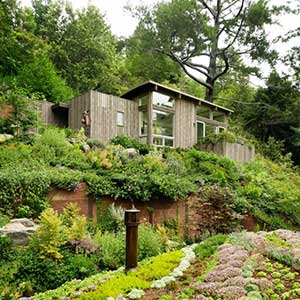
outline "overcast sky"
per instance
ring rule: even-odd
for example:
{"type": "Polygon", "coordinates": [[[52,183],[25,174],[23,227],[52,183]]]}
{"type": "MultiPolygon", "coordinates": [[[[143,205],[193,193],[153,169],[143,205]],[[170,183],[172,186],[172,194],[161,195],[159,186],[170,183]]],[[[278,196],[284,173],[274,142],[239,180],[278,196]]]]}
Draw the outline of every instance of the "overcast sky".
{"type": "MultiPolygon", "coordinates": [[[[128,36],[132,34],[137,24],[137,20],[130,16],[130,13],[124,10],[124,6],[128,4],[134,5],[147,4],[154,4],[160,0],[69,0],[75,8],[81,8],[85,7],[90,4],[97,6],[105,16],[107,22],[111,27],[113,34],[120,36],[128,36]]],[[[280,18],[281,25],[279,26],[276,25],[269,28],[268,29],[269,34],[272,38],[278,34],[285,34],[289,30],[293,29],[300,26],[299,16],[285,16],[280,18]]],[[[289,45],[276,44],[276,47],[283,56],[291,46],[294,45],[300,46],[300,39],[292,41],[289,45]]],[[[282,4],[286,4],[287,0],[271,0],[271,3],[278,5],[282,4]]],[[[19,0],[23,5],[30,6],[31,0],[19,0]]],[[[300,3],[300,0],[292,0],[292,3],[300,3]]],[[[277,68],[284,69],[284,66],[281,65],[277,68]]],[[[267,65],[264,69],[266,70],[266,76],[267,74],[267,65]]]]}

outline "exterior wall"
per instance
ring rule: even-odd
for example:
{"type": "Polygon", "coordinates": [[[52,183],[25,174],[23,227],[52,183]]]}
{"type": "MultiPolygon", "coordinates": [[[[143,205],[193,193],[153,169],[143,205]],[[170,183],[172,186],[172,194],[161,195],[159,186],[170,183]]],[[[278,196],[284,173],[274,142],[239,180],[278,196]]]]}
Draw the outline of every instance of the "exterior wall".
{"type": "Polygon", "coordinates": [[[138,136],[139,117],[138,110],[138,103],[134,101],[121,98],[114,96],[92,91],[90,95],[91,95],[90,109],[91,115],[91,138],[99,139],[103,142],[108,142],[112,138],[117,135],[126,135],[137,138],[138,136]],[[117,126],[117,112],[124,112],[124,126],[117,126]]]}
{"type": "Polygon", "coordinates": [[[197,138],[196,137],[196,105],[193,101],[182,99],[176,99],[175,106],[175,121],[174,125],[175,133],[174,138],[175,136],[175,147],[181,147],[185,148],[193,146],[196,142],[197,138]]]}
{"type": "MultiPolygon", "coordinates": [[[[185,201],[173,201],[164,199],[162,200],[153,200],[146,202],[138,202],[134,203],[135,207],[141,211],[140,215],[140,219],[142,223],[161,224],[170,219],[174,219],[178,222],[181,234],[183,235],[184,231],[185,217],[185,201]]],[[[132,207],[132,203],[127,200],[114,200],[110,197],[106,197],[101,200],[102,206],[103,211],[105,211],[109,205],[113,203],[117,206],[121,206],[125,209],[128,209],[132,207]]]]}
{"type": "Polygon", "coordinates": [[[238,162],[244,163],[253,160],[255,157],[255,147],[246,144],[244,145],[237,143],[232,143],[222,142],[224,143],[212,144],[208,144],[202,145],[200,146],[201,150],[208,152],[212,152],[225,157],[229,158],[238,162]]]}
{"type": "Polygon", "coordinates": [[[40,116],[43,123],[47,124],[51,124],[55,125],[59,127],[67,127],[68,125],[68,121],[65,116],[55,113],[52,111],[52,107],[54,104],[54,103],[46,101],[47,102],[38,103],[38,109],[40,112],[40,116]]]}
{"type": "Polygon", "coordinates": [[[77,204],[80,209],[81,214],[93,219],[95,223],[97,220],[97,206],[95,200],[89,198],[86,194],[87,188],[86,184],[81,183],[75,191],[67,191],[56,189],[52,189],[48,194],[48,198],[51,205],[56,211],[61,212],[68,204],[73,203],[77,204]]]}
{"type": "MultiPolygon", "coordinates": [[[[91,92],[88,92],[75,98],[69,102],[69,116],[68,123],[70,128],[79,130],[83,126],[81,121],[83,112],[87,110],[91,112],[91,92]]],[[[91,120],[93,121],[92,117],[91,120]]]]}

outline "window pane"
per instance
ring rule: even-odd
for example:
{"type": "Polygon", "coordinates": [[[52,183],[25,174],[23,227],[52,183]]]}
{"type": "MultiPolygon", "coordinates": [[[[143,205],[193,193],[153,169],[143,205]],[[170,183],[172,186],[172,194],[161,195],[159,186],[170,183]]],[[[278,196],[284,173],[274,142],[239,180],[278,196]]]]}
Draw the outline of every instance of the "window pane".
{"type": "Polygon", "coordinates": [[[124,113],[122,112],[117,112],[117,126],[124,126],[124,113]]]}
{"type": "Polygon", "coordinates": [[[155,110],[153,110],[153,134],[157,135],[168,136],[172,137],[173,135],[173,115],[172,113],[168,113],[155,110]]]}
{"type": "Polygon", "coordinates": [[[145,111],[141,111],[140,114],[140,134],[143,135],[147,135],[148,133],[148,119],[147,112],[145,111]]]}
{"type": "Polygon", "coordinates": [[[225,128],[220,126],[217,127],[218,133],[224,132],[225,130],[225,128]]]}
{"type": "Polygon", "coordinates": [[[162,94],[157,92],[153,92],[153,105],[155,105],[163,107],[172,108],[174,105],[174,98],[170,96],[162,94]]]}
{"type": "Polygon", "coordinates": [[[173,146],[174,142],[173,144],[174,141],[170,139],[165,139],[165,146],[172,147],[173,147],[173,146]]]}
{"type": "Polygon", "coordinates": [[[197,122],[197,141],[202,138],[205,137],[205,124],[201,122],[197,122]]]}
{"type": "Polygon", "coordinates": [[[216,132],[216,126],[210,125],[211,124],[206,124],[206,130],[205,128],[206,134],[207,135],[215,134],[216,132]]]}
{"type": "Polygon", "coordinates": [[[197,107],[197,116],[203,117],[206,118],[208,118],[209,120],[210,116],[210,109],[207,107],[203,105],[201,105],[197,107]]]}
{"type": "Polygon", "coordinates": [[[163,138],[157,137],[153,137],[153,143],[154,145],[158,145],[163,146],[163,138]]]}
{"type": "Polygon", "coordinates": [[[139,101],[139,106],[143,106],[148,104],[149,95],[145,95],[145,96],[140,98],[139,101]]]}

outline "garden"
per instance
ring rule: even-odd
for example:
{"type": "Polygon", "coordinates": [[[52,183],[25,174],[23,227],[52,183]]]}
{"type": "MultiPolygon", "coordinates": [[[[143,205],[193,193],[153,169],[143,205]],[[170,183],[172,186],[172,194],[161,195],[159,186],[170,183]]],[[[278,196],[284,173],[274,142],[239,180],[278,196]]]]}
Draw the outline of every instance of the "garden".
{"type": "Polygon", "coordinates": [[[0,228],[13,218],[32,218],[39,226],[26,246],[15,246],[7,236],[0,237],[0,299],[16,299],[27,297],[35,299],[120,299],[125,298],[162,299],[224,299],[234,299],[229,285],[224,283],[220,271],[228,262],[222,260],[222,254],[228,246],[226,257],[234,253],[241,253],[233,270],[231,284],[239,288],[235,295],[247,296],[251,299],[297,299],[298,268],[296,236],[290,231],[281,231],[270,234],[229,233],[241,229],[240,219],[236,217],[250,214],[257,220],[256,231],[284,229],[295,230],[300,225],[298,200],[300,177],[298,171],[287,158],[277,163],[258,155],[256,160],[243,165],[217,155],[200,151],[196,147],[189,149],[154,148],[124,136],[115,137],[108,146],[96,141],[87,139],[82,132],[76,133],[55,128],[45,128],[37,135],[14,138],[2,143],[0,149],[0,228]],[[217,213],[211,224],[192,239],[182,237],[175,219],[156,226],[144,223],[139,226],[138,249],[138,270],[126,274],[123,269],[125,258],[125,239],[124,210],[114,205],[110,206],[106,212],[99,210],[98,223],[96,224],[79,214],[79,208],[70,204],[60,215],[51,208],[47,196],[50,189],[54,187],[71,191],[76,190],[80,182],[86,182],[90,196],[95,198],[99,206],[104,195],[119,199],[149,202],[153,199],[188,200],[191,195],[196,195],[201,200],[214,206],[217,198],[224,202],[226,208],[226,221],[217,213]],[[265,289],[256,284],[257,280],[273,283],[265,289]],[[235,220],[231,224],[227,220],[235,220]],[[271,293],[273,286],[277,288],[271,293]]]}

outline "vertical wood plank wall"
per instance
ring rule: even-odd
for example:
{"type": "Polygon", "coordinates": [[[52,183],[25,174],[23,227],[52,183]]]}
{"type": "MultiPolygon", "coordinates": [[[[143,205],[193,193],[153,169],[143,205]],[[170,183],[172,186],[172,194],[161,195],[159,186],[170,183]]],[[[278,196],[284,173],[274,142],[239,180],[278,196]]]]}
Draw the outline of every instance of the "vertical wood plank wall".
{"type": "Polygon", "coordinates": [[[255,156],[255,147],[250,145],[244,144],[244,145],[237,143],[232,143],[222,142],[224,143],[210,144],[205,144],[200,146],[201,150],[218,154],[239,162],[244,163],[253,160],[255,156]]]}
{"type": "Polygon", "coordinates": [[[44,102],[37,102],[37,109],[40,113],[40,117],[42,122],[46,124],[51,124],[55,125],[59,127],[65,127],[66,125],[64,119],[59,116],[52,111],[52,107],[54,104],[54,103],[46,101],[44,102]]]}
{"type": "MultiPolygon", "coordinates": [[[[69,122],[69,127],[73,129],[79,129],[83,126],[81,121],[83,112],[86,110],[89,110],[91,114],[91,92],[88,92],[75,98],[69,102],[69,117],[68,124],[69,122]]],[[[93,122],[92,116],[91,118],[92,122],[93,122]]]]}
{"type": "Polygon", "coordinates": [[[181,99],[176,99],[175,110],[175,121],[174,125],[175,133],[174,138],[175,136],[175,147],[190,147],[194,145],[197,141],[196,132],[196,106],[194,102],[189,100],[181,99]]]}
{"type": "Polygon", "coordinates": [[[124,99],[119,97],[92,91],[91,94],[90,110],[91,114],[91,138],[98,139],[105,143],[109,141],[113,137],[117,135],[129,135],[127,136],[138,138],[139,115],[138,108],[138,104],[136,101],[124,99]],[[124,112],[124,126],[117,126],[117,112],[124,112]]]}

